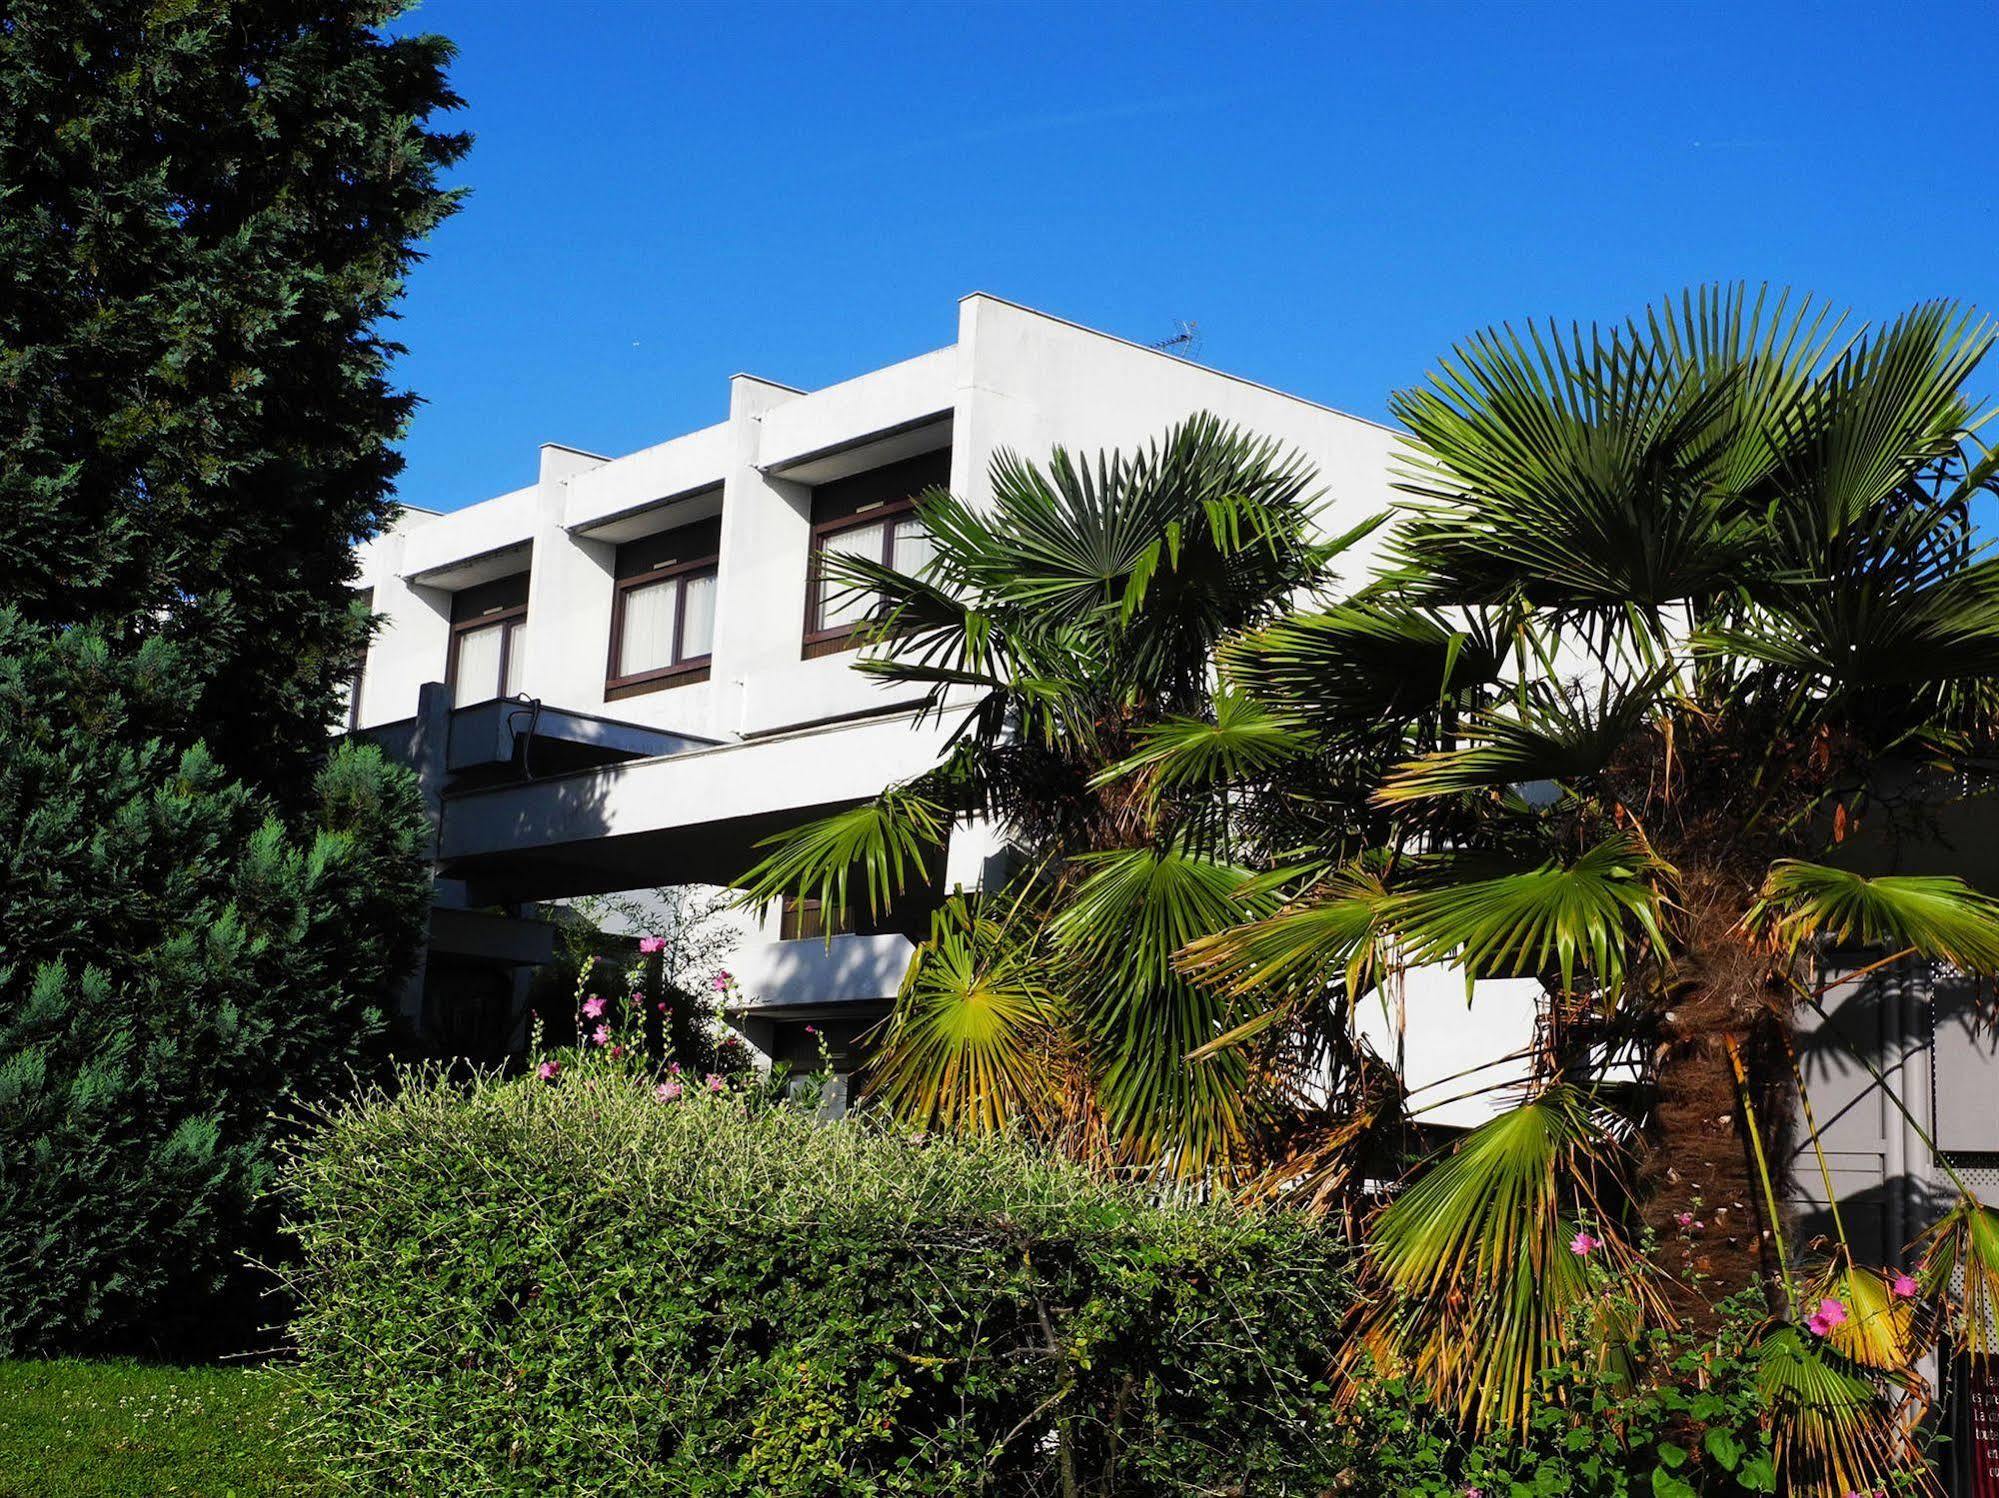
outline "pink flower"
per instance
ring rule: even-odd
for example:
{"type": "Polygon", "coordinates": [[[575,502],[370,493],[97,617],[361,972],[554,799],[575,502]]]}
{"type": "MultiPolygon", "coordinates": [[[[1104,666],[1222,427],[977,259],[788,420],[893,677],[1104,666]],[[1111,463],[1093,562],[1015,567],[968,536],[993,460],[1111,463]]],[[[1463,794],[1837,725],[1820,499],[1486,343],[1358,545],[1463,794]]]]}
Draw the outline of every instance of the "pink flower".
{"type": "Polygon", "coordinates": [[[650,955],[663,951],[666,945],[665,938],[654,935],[646,935],[641,938],[638,944],[638,948],[641,954],[650,955]]]}
{"type": "Polygon", "coordinates": [[[552,1059],[542,1062],[535,1072],[539,1079],[545,1082],[554,1082],[560,1075],[562,1067],[560,1062],[552,1059]]]}
{"type": "Polygon", "coordinates": [[[1817,1311],[1807,1322],[1808,1329],[1816,1336],[1825,1337],[1833,1330],[1847,1321],[1849,1313],[1840,1301],[1830,1298],[1823,1298],[1817,1311]]]}
{"type": "Polygon", "coordinates": [[[810,1035],[816,1035],[818,1032],[815,1026],[808,1024],[804,1026],[804,1033],[810,1035]]]}
{"type": "Polygon", "coordinates": [[[1904,1271],[1898,1271],[1891,1285],[1892,1294],[1900,1298],[1914,1298],[1919,1292],[1918,1282],[1904,1271]]]}
{"type": "Polygon", "coordinates": [[[601,997],[594,996],[585,1001],[582,1011],[587,1018],[596,1019],[603,1015],[606,1005],[605,1000],[601,997]]]}
{"type": "Polygon", "coordinates": [[[662,1014],[666,1013],[668,1009],[668,1004],[664,1001],[659,1001],[656,1006],[658,1012],[662,1014]]]}
{"type": "Polygon", "coordinates": [[[1695,1219],[1692,1213],[1688,1212],[1677,1213],[1676,1222],[1682,1228],[1688,1228],[1694,1225],[1695,1219]]]}
{"type": "Polygon", "coordinates": [[[623,1057],[626,1053],[625,1047],[621,1044],[614,1044],[610,1046],[607,1054],[614,1059],[623,1057]]]}
{"type": "Polygon", "coordinates": [[[679,1083],[670,1081],[660,1084],[655,1090],[655,1095],[661,1102],[668,1102],[678,1099],[682,1093],[682,1089],[679,1083]]]}
{"type": "Polygon", "coordinates": [[[726,992],[733,980],[732,975],[725,969],[716,972],[712,980],[712,988],[718,993],[726,992]]]}
{"type": "Polygon", "coordinates": [[[705,1080],[708,1090],[712,1093],[721,1093],[725,1086],[724,1079],[718,1074],[710,1073],[705,1080]]]}
{"type": "Polygon", "coordinates": [[[608,1044],[611,1038],[611,1032],[609,1026],[605,1024],[599,1024],[591,1033],[591,1038],[595,1044],[602,1046],[608,1044]]]}
{"type": "Polygon", "coordinates": [[[1578,1232],[1570,1241],[1569,1246],[1571,1252],[1579,1257],[1585,1257],[1601,1246],[1603,1241],[1583,1230],[1578,1232]]]}
{"type": "Polygon", "coordinates": [[[680,1063],[674,1061],[669,1064],[669,1070],[675,1076],[680,1075],[682,1070],[680,1063]]]}

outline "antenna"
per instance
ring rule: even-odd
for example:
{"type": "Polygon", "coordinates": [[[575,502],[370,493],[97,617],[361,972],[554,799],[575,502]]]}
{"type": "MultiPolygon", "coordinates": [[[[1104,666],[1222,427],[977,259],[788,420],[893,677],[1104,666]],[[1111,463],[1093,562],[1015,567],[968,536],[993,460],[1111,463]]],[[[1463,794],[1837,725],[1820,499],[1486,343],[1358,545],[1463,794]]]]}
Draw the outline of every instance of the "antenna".
{"type": "Polygon", "coordinates": [[[1167,338],[1150,343],[1146,346],[1156,351],[1167,352],[1180,357],[1191,358],[1197,351],[1200,345],[1198,323],[1190,320],[1176,320],[1176,332],[1167,338]]]}

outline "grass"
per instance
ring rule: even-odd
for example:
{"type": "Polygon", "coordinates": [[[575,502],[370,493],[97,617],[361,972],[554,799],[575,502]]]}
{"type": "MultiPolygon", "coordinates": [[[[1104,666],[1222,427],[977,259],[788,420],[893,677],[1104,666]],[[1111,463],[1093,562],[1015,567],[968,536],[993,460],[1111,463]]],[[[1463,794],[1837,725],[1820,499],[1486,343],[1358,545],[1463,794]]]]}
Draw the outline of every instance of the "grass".
{"type": "Polygon", "coordinates": [[[0,1498],[103,1498],[166,1494],[222,1498],[319,1493],[311,1464],[288,1441],[289,1415],[284,1391],[275,1374],[256,1368],[177,1368],[121,1360],[0,1360],[0,1498]]]}

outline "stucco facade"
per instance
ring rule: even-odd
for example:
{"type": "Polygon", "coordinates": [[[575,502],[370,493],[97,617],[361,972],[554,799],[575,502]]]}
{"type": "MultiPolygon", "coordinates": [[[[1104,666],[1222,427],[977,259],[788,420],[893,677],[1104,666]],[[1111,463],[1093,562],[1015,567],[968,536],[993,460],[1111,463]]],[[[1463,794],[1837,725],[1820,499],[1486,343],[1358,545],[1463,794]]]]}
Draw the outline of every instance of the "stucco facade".
{"type": "MultiPolygon", "coordinates": [[[[362,550],[362,579],[383,622],[360,679],[351,724],[419,766],[435,817],[438,896],[425,972],[410,988],[409,1017],[447,1034],[468,1002],[499,1009],[549,945],[542,902],[663,885],[729,886],[755,861],[758,841],[933,764],[947,728],[913,721],[914,698],[864,676],[812,600],[813,549],[831,534],[894,550],[897,489],[923,478],[977,501],[1002,449],[1039,461],[1058,443],[1082,453],[1137,445],[1203,410],[1298,449],[1319,470],[1321,528],[1335,535],[1390,506],[1396,436],[1390,429],[985,295],[961,300],[954,343],[811,393],[743,373],[728,381],[726,420],[615,459],[544,444],[536,483],[442,515],[413,511],[362,550]],[[657,660],[621,641],[643,616],[657,660]],[[453,646],[456,636],[483,630],[477,651],[453,646]],[[453,665],[470,657],[484,676],[472,682],[453,665]]],[[[1814,1102],[1834,1133],[1835,1187],[1873,1203],[1888,1237],[1921,1220],[1939,1174],[1895,1102],[1946,1128],[1967,1164],[1999,1149],[1989,1102],[1999,1083],[1992,1034],[1938,1016],[1925,979],[1886,1005],[1871,991],[1844,1011],[1886,1066],[1887,1083],[1815,1049],[1814,1102]]],[[[812,1022],[845,1061],[897,989],[919,924],[831,937],[798,935],[776,911],[745,913],[730,964],[751,1004],[744,1028],[766,1050],[803,1061],[812,1022]]],[[[1464,1094],[1516,1078],[1536,1020],[1533,982],[1485,983],[1469,1005],[1461,976],[1442,969],[1411,974],[1364,1022],[1379,1050],[1397,1057],[1428,1121],[1467,1126],[1507,1101],[1505,1090],[1464,1094]]],[[[938,885],[976,887],[995,846],[977,827],[956,835],[938,885]]],[[[1793,1173],[1800,1208],[1814,1206],[1813,1171],[1793,1173]]],[[[1366,543],[1345,564],[1357,576],[1367,565],[1366,543]]]]}

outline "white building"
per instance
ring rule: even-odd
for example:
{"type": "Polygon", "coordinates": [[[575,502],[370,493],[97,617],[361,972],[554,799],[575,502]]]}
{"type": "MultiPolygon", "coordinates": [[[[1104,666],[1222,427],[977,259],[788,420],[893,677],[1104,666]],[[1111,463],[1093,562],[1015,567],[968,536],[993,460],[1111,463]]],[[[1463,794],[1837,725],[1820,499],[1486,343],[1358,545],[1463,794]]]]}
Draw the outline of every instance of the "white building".
{"type": "MultiPolygon", "coordinates": [[[[934,762],[945,729],[912,725],[915,701],[851,670],[853,609],[820,595],[813,558],[820,548],[856,550],[913,566],[928,552],[908,499],[933,483],[977,499],[1000,449],[1040,461],[1058,443],[1082,452],[1139,445],[1201,410],[1297,448],[1319,468],[1326,532],[1340,532],[1390,505],[1391,429],[981,294],[961,300],[955,343],[812,393],[743,373],[730,380],[725,421],[616,459],[544,443],[536,483],[444,514],[413,510],[362,550],[362,581],[382,622],[350,707],[350,724],[417,764],[437,820],[438,897],[425,973],[412,988],[410,1017],[447,1039],[517,1022],[518,975],[550,950],[535,903],[657,885],[730,884],[754,861],[754,844],[787,825],[863,799],[934,762]]],[[[821,938],[813,911],[783,910],[747,927],[730,965],[755,1004],[750,1035],[772,1053],[805,1059],[812,1020],[843,1055],[884,1010],[906,968],[910,933],[892,930],[821,938]]],[[[1468,1022],[1462,985],[1444,974],[1410,996],[1412,1082],[1514,1050],[1532,1017],[1525,990],[1485,996],[1468,1022]]],[[[976,833],[958,835],[941,886],[975,885],[992,847],[976,833]]]]}
{"type": "MultiPolygon", "coordinates": [[[[551,950],[536,904],[606,891],[734,882],[755,860],[756,842],[797,822],[858,801],[934,763],[945,728],[913,726],[914,700],[854,671],[846,615],[815,595],[815,551],[852,548],[912,566],[926,551],[908,496],[936,482],[976,501],[1001,448],[1041,461],[1057,443],[1083,453],[1137,445],[1202,410],[1299,449],[1320,471],[1324,530],[1334,534],[1389,506],[1393,431],[992,297],[962,300],[955,343],[810,394],[747,374],[731,379],[726,421],[614,459],[545,444],[535,484],[443,515],[414,511],[363,550],[363,580],[383,621],[351,707],[351,724],[417,765],[435,816],[438,893],[425,972],[411,988],[411,1016],[445,1041],[520,1029],[521,976],[551,950]]],[[[753,1006],[745,1028],[764,1050],[800,1063],[812,1057],[806,1022],[830,1037],[840,1061],[887,1007],[906,966],[912,932],[890,928],[822,938],[814,911],[793,909],[750,920],[730,963],[753,1006]]],[[[1949,990],[1906,992],[1876,983],[1841,1013],[1862,1030],[1898,1095],[1965,1168],[1999,1170],[1991,1087],[1999,1081],[1999,1045],[1949,990]]],[[[1485,983],[1470,1007],[1459,976],[1438,970],[1410,975],[1399,1019],[1373,1027],[1434,1123],[1473,1124],[1505,1099],[1462,1094],[1507,1075],[1489,1064],[1521,1049],[1532,1032],[1534,983],[1485,983]]],[[[1841,1193],[1892,1238],[1923,1215],[1940,1179],[1926,1147],[1870,1077],[1812,1046],[1805,1057],[1841,1193]]],[[[991,844],[962,832],[951,848],[939,887],[976,886],[991,844]]],[[[1793,1170],[1801,1205],[1812,1204],[1814,1171],[1793,1170]]],[[[1966,870],[1990,888],[1999,873],[1966,870]]]]}

